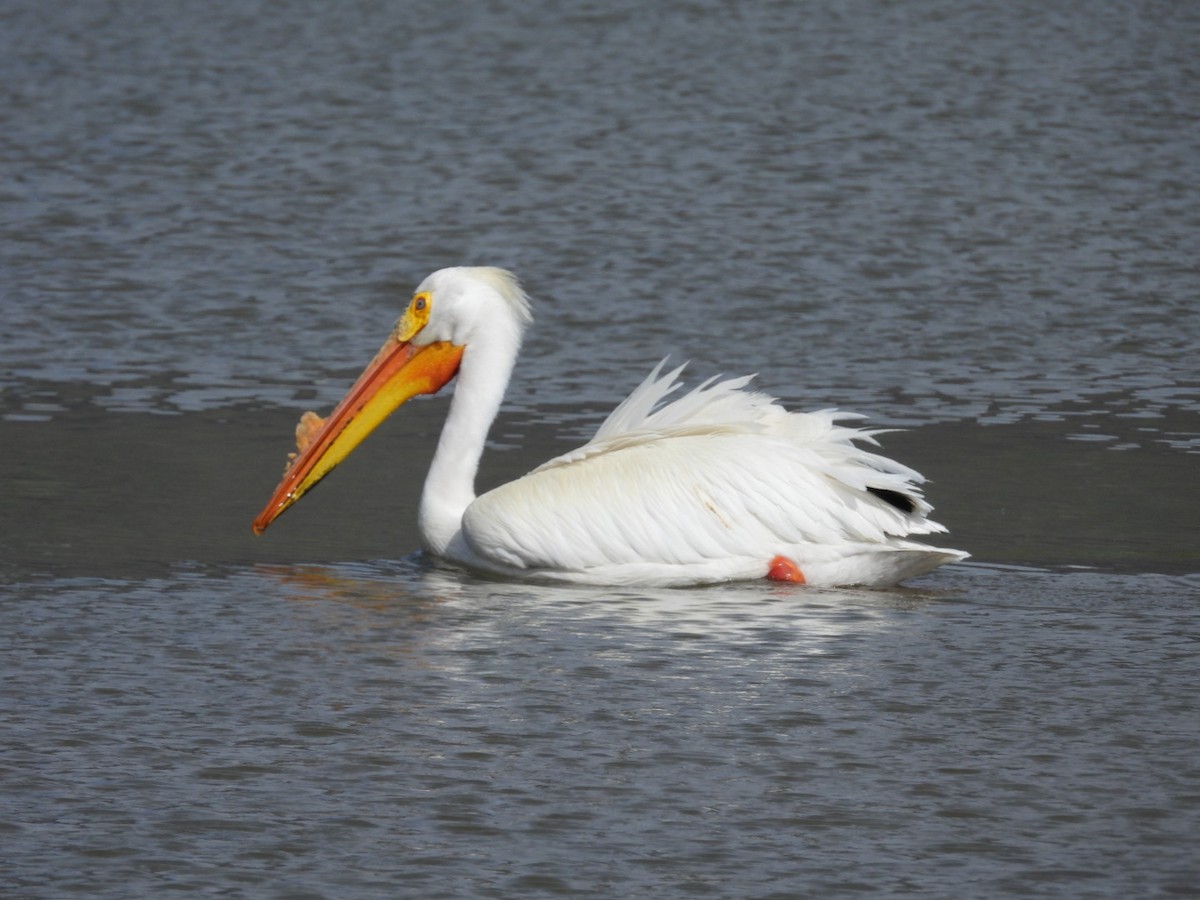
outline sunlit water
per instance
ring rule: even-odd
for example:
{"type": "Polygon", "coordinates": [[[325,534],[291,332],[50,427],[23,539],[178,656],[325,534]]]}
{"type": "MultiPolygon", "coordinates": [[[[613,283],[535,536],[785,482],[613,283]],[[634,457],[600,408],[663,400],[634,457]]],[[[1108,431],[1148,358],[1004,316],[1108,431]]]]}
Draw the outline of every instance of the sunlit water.
{"type": "Polygon", "coordinates": [[[6,460],[0,514],[0,794],[0,893],[16,896],[822,896],[834,894],[1125,896],[1200,892],[1199,568],[1200,108],[1195,83],[1200,17],[1192,4],[653,4],[266,4],[9,3],[0,17],[0,452],[6,460]],[[276,479],[299,410],[329,407],[377,347],[412,287],[431,269],[460,262],[508,265],[526,280],[537,314],[482,476],[486,484],[514,476],[577,440],[664,355],[693,360],[694,376],[760,371],[760,385],[798,408],[838,405],[913,431],[886,436],[886,449],[934,478],[928,492],[957,545],[976,558],[894,591],[817,591],[752,584],[679,592],[575,591],[487,581],[419,557],[412,509],[445,400],[408,408],[263,540],[247,528],[276,479]]]}

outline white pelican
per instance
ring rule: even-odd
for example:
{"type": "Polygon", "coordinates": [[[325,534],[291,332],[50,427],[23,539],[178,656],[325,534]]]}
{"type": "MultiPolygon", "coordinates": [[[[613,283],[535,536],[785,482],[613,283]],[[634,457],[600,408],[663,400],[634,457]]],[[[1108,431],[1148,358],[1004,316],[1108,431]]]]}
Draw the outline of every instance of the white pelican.
{"type": "Polygon", "coordinates": [[[415,395],[435,392],[457,375],[457,383],[419,505],[419,528],[427,551],[487,572],[587,584],[669,586],[764,578],[820,585],[890,585],[968,556],[961,551],[931,547],[908,537],[946,531],[928,517],[931,507],[920,494],[920,473],[854,443],[876,444],[873,431],[837,424],[860,416],[829,410],[810,413],[787,412],[770,396],[745,389],[751,377],[710,380],[668,403],[683,366],[662,375],[662,363],[611,413],[588,444],[545,463],[523,477],[477,497],[473,485],[487,434],[499,409],[531,314],[528,299],[514,276],[503,269],[458,267],[438,270],[423,281],[386,342],[327,420],[306,412],[297,429],[298,452],[253,527],[258,534],[339,463],[392,412],[415,395]]]}

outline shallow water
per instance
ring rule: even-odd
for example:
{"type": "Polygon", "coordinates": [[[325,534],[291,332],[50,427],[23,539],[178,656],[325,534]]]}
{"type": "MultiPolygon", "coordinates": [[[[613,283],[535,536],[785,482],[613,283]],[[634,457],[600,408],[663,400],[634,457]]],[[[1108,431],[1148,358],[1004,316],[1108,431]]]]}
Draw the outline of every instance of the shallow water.
{"type": "Polygon", "coordinates": [[[0,724],[0,892],[17,896],[781,896],[874,893],[1058,896],[1193,895],[1200,887],[1199,703],[1200,313],[1200,103],[1193,88],[1200,17],[1190,4],[752,4],[380,4],[301,7],[234,1],[205,7],[128,3],[9,4],[0,16],[0,450],[6,462],[0,511],[0,724]],[[465,262],[509,265],[525,278],[538,313],[480,477],[486,488],[578,443],[663,354],[693,361],[693,377],[750,371],[793,408],[845,407],[907,430],[884,436],[886,451],[927,474],[938,517],[974,559],[891,591],[819,591],[755,584],[666,592],[555,589],[485,580],[420,557],[413,510],[446,400],[414,401],[263,539],[248,530],[277,477],[299,411],[330,406],[377,347],[412,287],[432,268],[465,262]]]}

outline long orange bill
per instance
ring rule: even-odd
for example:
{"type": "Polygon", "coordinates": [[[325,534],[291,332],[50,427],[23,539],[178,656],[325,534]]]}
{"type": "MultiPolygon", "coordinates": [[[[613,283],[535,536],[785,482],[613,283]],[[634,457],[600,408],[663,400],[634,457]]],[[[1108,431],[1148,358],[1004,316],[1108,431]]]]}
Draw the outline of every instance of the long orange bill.
{"type": "Polygon", "coordinates": [[[382,421],[414,395],[435,393],[457,373],[464,348],[443,341],[419,347],[390,337],[328,418],[323,422],[315,416],[307,415],[298,430],[299,452],[288,467],[278,487],[253,524],[254,533],[262,534],[271,523],[349,455],[382,421]]]}

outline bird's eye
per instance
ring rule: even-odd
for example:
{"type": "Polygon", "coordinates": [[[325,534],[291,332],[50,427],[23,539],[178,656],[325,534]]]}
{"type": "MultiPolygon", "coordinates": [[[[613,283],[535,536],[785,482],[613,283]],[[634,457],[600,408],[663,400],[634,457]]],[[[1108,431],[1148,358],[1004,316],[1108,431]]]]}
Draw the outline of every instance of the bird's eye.
{"type": "Polygon", "coordinates": [[[423,291],[414,294],[405,312],[398,322],[397,328],[402,340],[409,340],[426,326],[431,314],[432,300],[428,292],[423,291]]]}

